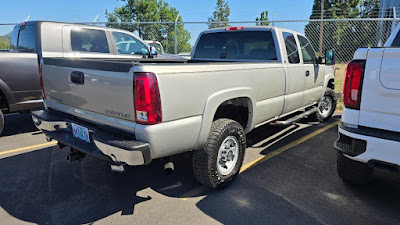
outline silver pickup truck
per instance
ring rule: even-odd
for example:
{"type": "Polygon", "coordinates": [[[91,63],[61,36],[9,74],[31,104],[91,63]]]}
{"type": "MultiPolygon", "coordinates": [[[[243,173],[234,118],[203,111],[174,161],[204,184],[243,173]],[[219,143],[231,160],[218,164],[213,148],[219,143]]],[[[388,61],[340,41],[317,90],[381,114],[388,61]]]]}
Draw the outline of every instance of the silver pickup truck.
{"type": "Polygon", "coordinates": [[[334,85],[334,56],[333,51],[328,51],[324,65],[321,58],[317,58],[309,41],[302,34],[279,27],[233,27],[213,29],[202,32],[199,37],[192,53],[192,60],[184,63],[133,61],[83,60],[52,57],[44,57],[42,63],[42,81],[45,94],[45,110],[36,111],[32,113],[34,123],[50,140],[54,139],[59,142],[59,147],[70,147],[71,151],[66,158],[70,160],[80,160],[87,154],[110,162],[112,170],[123,171],[125,165],[140,165],[149,164],[153,159],[166,158],[166,167],[169,169],[171,157],[179,153],[190,152],[193,158],[193,171],[197,180],[205,186],[219,189],[227,186],[233,182],[240,170],[244,156],[246,144],[246,134],[255,128],[273,121],[277,124],[286,125],[308,116],[323,122],[331,117],[336,108],[336,97],[333,91],[334,85]],[[296,115],[284,121],[278,120],[295,113],[296,115]]]}
{"type": "Polygon", "coordinates": [[[76,24],[63,23],[39,21],[29,21],[15,26],[12,33],[11,44],[11,48],[10,52],[0,51],[0,135],[4,126],[4,120],[3,113],[28,112],[32,109],[39,108],[43,108],[43,104],[41,88],[39,77],[39,62],[44,57],[72,57],[89,59],[94,58],[110,58],[139,59],[145,57],[168,58],[186,60],[182,57],[161,54],[157,55],[155,51],[151,56],[150,51],[151,47],[141,39],[130,32],[124,30],[76,24]]]}

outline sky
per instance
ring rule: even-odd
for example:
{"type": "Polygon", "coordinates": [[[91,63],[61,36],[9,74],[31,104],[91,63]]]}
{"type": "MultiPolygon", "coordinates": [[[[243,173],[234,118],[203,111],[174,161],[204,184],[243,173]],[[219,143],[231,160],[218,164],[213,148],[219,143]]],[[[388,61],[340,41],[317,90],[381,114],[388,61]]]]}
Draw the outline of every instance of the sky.
{"type": "MultiPolygon", "coordinates": [[[[113,0],[14,0],[0,0],[0,23],[10,23],[23,22],[29,15],[31,20],[50,20],[72,22],[89,22],[94,20],[97,15],[99,15],[99,20],[103,22],[107,21],[105,14],[105,10],[112,11],[116,7],[121,6],[125,2],[113,0]]],[[[229,0],[229,5],[231,9],[230,21],[253,21],[263,10],[269,10],[269,19],[272,20],[274,12],[277,20],[290,19],[304,19],[308,18],[312,10],[313,0],[283,0],[279,1],[273,0],[229,0]]],[[[165,0],[172,6],[178,9],[184,21],[190,22],[199,21],[207,21],[207,18],[211,16],[215,8],[217,0],[202,0],[198,1],[186,0],[165,0]]]]}
{"type": "MultiPolygon", "coordinates": [[[[29,16],[29,20],[44,20],[66,22],[93,22],[98,14],[98,21],[103,22],[107,21],[105,14],[105,10],[112,12],[114,8],[122,6],[125,2],[114,0],[16,0],[0,0],[0,24],[11,23],[19,23],[25,21],[29,16]]],[[[273,20],[274,13],[276,20],[285,20],[308,19],[311,13],[314,0],[233,0],[229,0],[229,5],[231,9],[230,18],[231,22],[236,21],[240,22],[247,21],[255,21],[255,18],[260,16],[261,12],[267,10],[269,13],[269,20],[273,20]]],[[[209,16],[210,18],[216,6],[217,0],[200,0],[196,1],[190,0],[164,0],[171,6],[175,7],[179,11],[182,18],[183,22],[207,22],[209,16]]],[[[199,33],[208,27],[204,24],[186,24],[185,27],[191,34],[191,38],[190,43],[193,45],[199,33]]],[[[0,36],[12,32],[13,26],[0,26],[0,36]]],[[[300,25],[296,30],[302,32],[304,29],[304,25],[300,25]]]]}

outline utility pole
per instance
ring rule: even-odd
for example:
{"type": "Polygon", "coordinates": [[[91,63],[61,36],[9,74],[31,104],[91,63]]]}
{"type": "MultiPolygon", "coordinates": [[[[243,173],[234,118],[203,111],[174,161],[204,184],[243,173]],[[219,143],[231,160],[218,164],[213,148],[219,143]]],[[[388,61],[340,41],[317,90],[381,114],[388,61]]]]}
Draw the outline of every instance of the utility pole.
{"type": "Polygon", "coordinates": [[[324,55],[322,54],[323,48],[322,50],[323,46],[323,27],[324,11],[324,0],[321,0],[321,14],[320,29],[319,46],[319,52],[320,56],[324,55]]]}

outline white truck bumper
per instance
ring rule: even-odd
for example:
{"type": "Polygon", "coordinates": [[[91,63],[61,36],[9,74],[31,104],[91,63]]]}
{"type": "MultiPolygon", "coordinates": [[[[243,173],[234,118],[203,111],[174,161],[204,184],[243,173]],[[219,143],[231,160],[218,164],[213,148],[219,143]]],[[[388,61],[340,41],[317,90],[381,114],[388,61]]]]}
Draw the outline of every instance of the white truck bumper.
{"type": "Polygon", "coordinates": [[[357,127],[359,128],[352,128],[346,127],[343,123],[339,123],[339,138],[335,143],[335,148],[349,158],[356,161],[367,163],[372,166],[400,170],[400,136],[397,132],[393,132],[369,128],[357,127]]]}

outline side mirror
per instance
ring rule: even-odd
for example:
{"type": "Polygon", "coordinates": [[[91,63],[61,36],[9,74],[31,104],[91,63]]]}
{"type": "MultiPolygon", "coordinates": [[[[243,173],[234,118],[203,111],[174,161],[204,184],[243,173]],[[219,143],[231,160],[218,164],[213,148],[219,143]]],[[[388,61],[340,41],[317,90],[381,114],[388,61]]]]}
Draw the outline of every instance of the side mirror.
{"type": "Polygon", "coordinates": [[[149,54],[149,58],[153,58],[158,55],[157,49],[153,46],[151,46],[150,49],[149,54]]]}
{"type": "Polygon", "coordinates": [[[323,59],[324,61],[324,58],[320,56],[317,58],[317,64],[324,64],[323,59]]]}
{"type": "Polygon", "coordinates": [[[328,65],[335,65],[336,62],[335,53],[334,49],[328,49],[327,51],[326,49],[325,56],[325,64],[328,65]]]}

